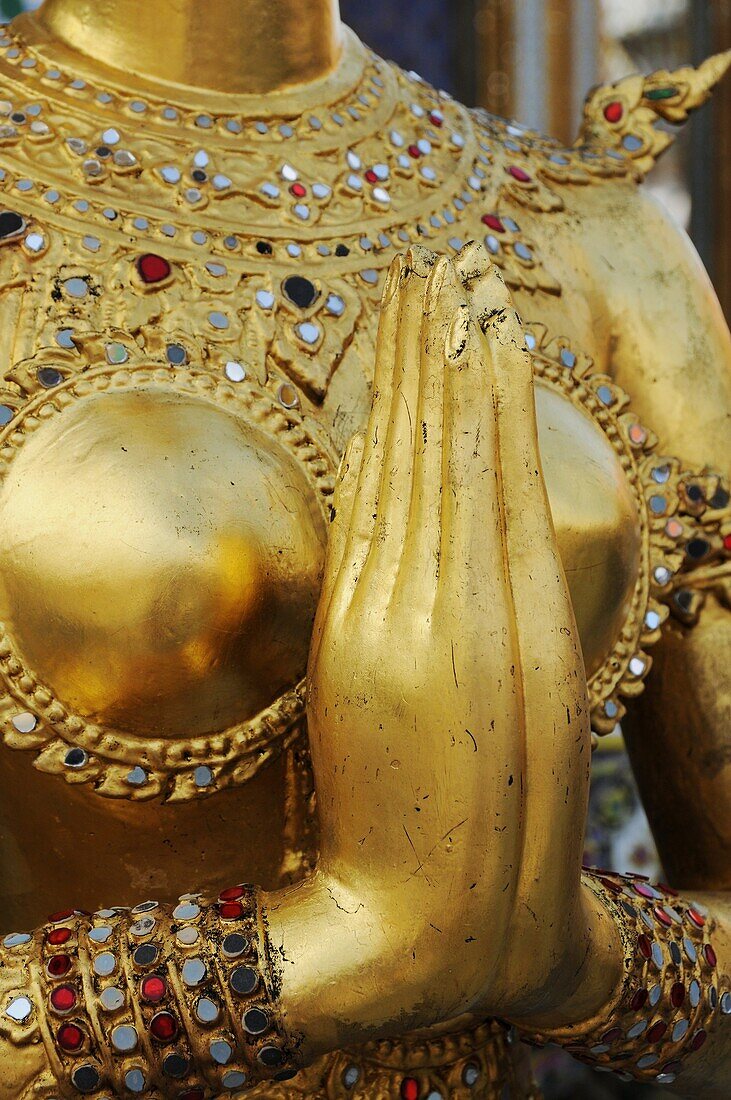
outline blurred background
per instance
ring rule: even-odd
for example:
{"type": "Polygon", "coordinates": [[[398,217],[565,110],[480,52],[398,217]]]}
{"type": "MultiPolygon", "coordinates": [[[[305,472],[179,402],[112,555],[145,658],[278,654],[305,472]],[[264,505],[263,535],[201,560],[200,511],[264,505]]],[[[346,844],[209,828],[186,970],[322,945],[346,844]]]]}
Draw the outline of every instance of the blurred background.
{"type": "MultiPolygon", "coordinates": [[[[480,105],[571,143],[579,128],[584,96],[594,83],[614,81],[631,72],[678,67],[731,47],[731,0],[409,0],[340,0],[344,19],[376,51],[468,103],[480,105]]],[[[646,183],[690,234],[710,274],[727,316],[731,321],[731,76],[708,105],[695,117],[646,183]]],[[[661,870],[618,731],[602,741],[595,757],[585,863],[659,876],[661,870]]],[[[544,1052],[536,1057],[536,1068],[546,1100],[606,1100],[616,1097],[650,1100],[668,1092],[618,1081],[585,1068],[562,1054],[544,1052]]],[[[41,0],[0,0],[0,16],[10,18],[24,8],[37,7],[41,0]]]]}

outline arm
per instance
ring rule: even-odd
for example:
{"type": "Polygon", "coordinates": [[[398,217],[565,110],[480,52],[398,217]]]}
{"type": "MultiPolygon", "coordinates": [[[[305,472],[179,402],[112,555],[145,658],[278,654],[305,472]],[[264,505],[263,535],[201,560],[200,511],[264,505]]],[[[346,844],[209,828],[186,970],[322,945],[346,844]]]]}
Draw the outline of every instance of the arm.
{"type": "Polygon", "coordinates": [[[321,1052],[439,1022],[480,1006],[588,1012],[605,1001],[616,982],[620,959],[605,944],[612,934],[595,899],[580,886],[580,858],[588,779],[589,736],[584,677],[569,600],[555,545],[538,457],[530,361],[504,285],[482,251],[468,248],[456,266],[416,250],[392,267],[382,311],[372,415],[364,438],[354,442],[344,463],[310,661],[308,714],[323,841],[317,873],[302,883],[271,895],[235,886],[216,899],[184,898],[180,906],[58,916],[36,934],[5,940],[1,956],[4,1002],[0,1094],[15,1097],[95,1089],[98,1081],[117,1091],[136,1083],[150,1096],[170,1085],[168,1057],[191,1085],[220,1087],[229,1073],[237,1087],[291,1072],[321,1052]],[[588,986],[580,978],[595,927],[606,948],[588,986]],[[578,933],[566,939],[567,921],[578,933]]]}
{"type": "MultiPolygon", "coordinates": [[[[675,454],[692,469],[714,468],[728,480],[731,473],[731,336],[707,276],[687,238],[661,213],[656,204],[631,188],[609,195],[598,216],[610,237],[601,253],[614,256],[611,267],[601,266],[601,303],[595,306],[602,336],[610,353],[610,370],[627,391],[644,422],[660,437],[660,453],[675,454]]],[[[688,574],[687,586],[705,605],[695,626],[671,619],[653,655],[654,666],[643,695],[633,702],[624,725],[629,752],[663,862],[671,881],[699,889],[731,888],[731,616],[727,608],[731,583],[731,553],[702,562],[704,581],[700,589],[701,570],[688,574]]],[[[708,513],[723,520],[721,530],[731,534],[729,507],[708,513]]]]}
{"type": "MultiPolygon", "coordinates": [[[[731,339],[706,276],[685,237],[631,187],[605,187],[587,196],[586,210],[595,276],[592,300],[598,338],[605,346],[610,372],[631,395],[644,423],[659,435],[661,453],[677,454],[686,464],[728,472],[731,417],[731,339]]],[[[624,978],[599,1015],[558,1029],[555,1018],[531,1031],[535,1040],[559,1042],[588,1062],[650,1082],[658,1077],[682,1095],[727,1096],[731,1054],[731,913],[727,894],[678,897],[672,890],[607,874],[587,876],[584,883],[603,899],[608,918],[619,932],[624,946],[624,978]]],[[[623,724],[637,779],[670,880],[694,889],[728,889],[731,863],[731,754],[729,750],[731,618],[728,613],[729,563],[719,549],[701,571],[683,573],[677,587],[690,593],[700,613],[696,626],[671,620],[654,654],[654,667],[644,694],[634,701],[623,724]]],[[[704,503],[713,530],[730,530],[727,497],[704,503]]]]}

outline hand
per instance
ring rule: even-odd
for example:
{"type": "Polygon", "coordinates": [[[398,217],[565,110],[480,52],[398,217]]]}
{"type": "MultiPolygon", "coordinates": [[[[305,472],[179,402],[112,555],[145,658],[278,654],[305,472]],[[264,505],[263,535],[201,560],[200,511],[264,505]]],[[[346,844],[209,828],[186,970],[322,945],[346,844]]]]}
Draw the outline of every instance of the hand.
{"type": "Polygon", "coordinates": [[[468,246],[453,263],[416,248],[393,264],[384,293],[371,415],[365,434],[352,442],[343,464],[309,668],[309,724],[322,833],[322,868],[353,891],[380,899],[384,919],[393,929],[408,927],[414,967],[437,968],[453,995],[453,1009],[478,1005],[503,1014],[550,1003],[570,979],[581,937],[567,932],[581,909],[580,864],[591,752],[585,680],[574,619],[555,541],[538,452],[531,365],[520,324],[501,276],[480,246],[468,246]]]}

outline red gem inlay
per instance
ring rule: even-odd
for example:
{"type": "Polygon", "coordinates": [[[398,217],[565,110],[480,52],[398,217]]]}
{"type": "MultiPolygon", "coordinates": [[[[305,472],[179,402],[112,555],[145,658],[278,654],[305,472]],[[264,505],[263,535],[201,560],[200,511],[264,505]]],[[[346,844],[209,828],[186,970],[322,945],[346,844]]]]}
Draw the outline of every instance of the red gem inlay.
{"type": "Polygon", "coordinates": [[[50,930],[47,937],[48,943],[54,946],[59,946],[64,944],[71,938],[71,929],[64,927],[50,930]]]}
{"type": "Polygon", "coordinates": [[[238,885],[224,890],[219,894],[219,901],[224,902],[237,900],[243,897],[245,892],[243,886],[238,885]]]}
{"type": "Polygon", "coordinates": [[[50,997],[51,1005],[57,1012],[64,1013],[68,1012],[73,1009],[76,1003],[76,994],[73,988],[67,985],[63,985],[53,990],[50,997]]]}
{"type": "Polygon", "coordinates": [[[643,884],[638,882],[633,883],[633,888],[636,894],[646,899],[650,899],[653,897],[653,893],[651,889],[643,884]]]}
{"type": "Polygon", "coordinates": [[[637,944],[639,952],[645,959],[649,959],[652,954],[652,945],[650,939],[642,933],[638,938],[637,944]]]}
{"type": "Polygon", "coordinates": [[[494,231],[502,234],[505,230],[503,222],[496,214],[484,214],[481,219],[483,223],[494,231]]]}
{"type": "Polygon", "coordinates": [[[658,888],[669,895],[673,897],[678,897],[679,895],[678,891],[672,887],[665,883],[658,883],[658,888]]]}
{"type": "Polygon", "coordinates": [[[59,1029],[57,1034],[58,1042],[62,1049],[69,1052],[74,1052],[79,1050],[83,1044],[84,1040],[84,1034],[82,1030],[74,1024],[63,1024],[59,1029]]]}
{"type": "Polygon", "coordinates": [[[657,905],[654,909],[654,914],[657,920],[666,927],[670,927],[672,924],[672,919],[664,909],[657,905]]]}
{"type": "Polygon", "coordinates": [[[611,1043],[622,1037],[623,1033],[620,1027],[616,1027],[607,1031],[602,1037],[602,1042],[607,1043],[611,1043]]]}
{"type": "Polygon", "coordinates": [[[48,918],[48,923],[59,923],[68,919],[74,916],[74,910],[67,909],[53,913],[48,918]]]}
{"type": "Polygon", "coordinates": [[[173,1041],[176,1037],[178,1033],[178,1025],[174,1016],[168,1012],[164,1011],[156,1014],[150,1022],[150,1030],[155,1039],[162,1043],[167,1043],[173,1041]]]}
{"type": "Polygon", "coordinates": [[[645,989],[639,989],[634,995],[630,1003],[630,1006],[633,1011],[638,1011],[644,1007],[648,999],[648,991],[645,989]]]}
{"type": "Polygon", "coordinates": [[[731,551],[731,533],[724,536],[723,543],[725,550],[731,551]]]}
{"type": "Polygon", "coordinates": [[[705,924],[705,917],[697,910],[692,907],[688,909],[687,914],[691,922],[701,929],[705,924]]]}
{"type": "Polygon", "coordinates": [[[429,116],[430,120],[435,126],[440,127],[443,125],[443,117],[436,112],[432,112],[429,116]]]}
{"type": "Polygon", "coordinates": [[[512,165],[507,168],[508,173],[515,179],[520,182],[525,183],[531,182],[532,178],[525,170],[515,165],[512,165]]]}
{"type": "Polygon", "coordinates": [[[204,1100],[204,1094],[203,1090],[196,1088],[184,1092],[180,1097],[180,1100],[204,1100]]]}
{"type": "Polygon", "coordinates": [[[717,958],[716,953],[712,945],[709,943],[704,946],[704,955],[709,966],[714,967],[717,965],[717,958]]]}
{"type": "Polygon", "coordinates": [[[412,1077],[407,1077],[403,1079],[401,1086],[400,1093],[402,1100],[418,1100],[420,1090],[418,1081],[412,1077]]]}
{"type": "Polygon", "coordinates": [[[230,902],[228,903],[224,903],[219,906],[219,912],[221,917],[228,920],[240,918],[243,914],[243,906],[238,902],[230,902]]]}
{"type": "Polygon", "coordinates": [[[604,115],[607,121],[613,124],[617,123],[623,118],[624,110],[622,103],[618,101],[613,101],[604,107],[604,115]]]}
{"type": "Polygon", "coordinates": [[[647,1041],[651,1044],[658,1042],[665,1034],[667,1030],[667,1024],[663,1021],[658,1021],[647,1031],[646,1035],[647,1041]]]}
{"type": "Polygon", "coordinates": [[[170,276],[171,271],[171,267],[168,261],[164,258],[155,254],[150,253],[140,256],[137,260],[137,270],[143,282],[150,284],[162,281],[170,276]]]}
{"type": "Polygon", "coordinates": [[[413,144],[408,147],[409,154],[414,158],[417,158],[421,156],[421,152],[417,145],[413,144]]]}
{"type": "Polygon", "coordinates": [[[157,975],[151,975],[144,978],[141,984],[140,988],[143,999],[150,1003],[157,1003],[163,999],[167,992],[167,988],[165,980],[161,977],[157,975]]]}
{"type": "Polygon", "coordinates": [[[378,178],[376,174],[372,169],[366,170],[365,177],[368,183],[374,184],[377,182],[378,178]]]}
{"type": "Polygon", "coordinates": [[[681,1007],[684,1002],[686,993],[685,986],[682,982],[675,982],[671,989],[670,996],[672,1005],[677,1008],[681,1007]]]}
{"type": "Polygon", "coordinates": [[[706,1040],[708,1034],[703,1030],[699,1030],[694,1036],[690,1044],[690,1048],[692,1051],[696,1051],[702,1047],[706,1040]]]}
{"type": "Polygon", "coordinates": [[[295,197],[300,198],[304,198],[307,193],[306,186],[299,182],[296,182],[291,185],[290,189],[290,193],[295,197]]]}
{"type": "Polygon", "coordinates": [[[47,967],[49,974],[54,977],[59,977],[65,975],[69,970],[71,966],[71,958],[65,954],[59,954],[50,958],[47,967]]]}

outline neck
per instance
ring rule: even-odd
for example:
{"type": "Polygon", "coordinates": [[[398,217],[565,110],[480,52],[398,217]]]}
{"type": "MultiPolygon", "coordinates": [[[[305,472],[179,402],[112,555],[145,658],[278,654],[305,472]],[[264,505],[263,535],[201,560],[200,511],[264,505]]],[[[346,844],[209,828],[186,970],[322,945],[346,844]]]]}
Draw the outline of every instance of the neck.
{"type": "Polygon", "coordinates": [[[120,0],[47,0],[33,18],[52,39],[102,64],[154,80],[236,94],[265,94],[294,85],[312,82],[328,74],[337,65],[341,51],[341,27],[337,0],[120,0]]]}

